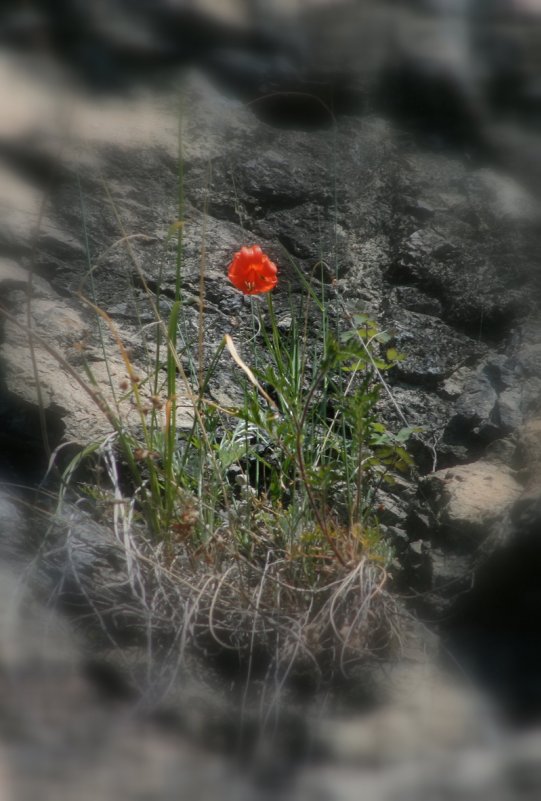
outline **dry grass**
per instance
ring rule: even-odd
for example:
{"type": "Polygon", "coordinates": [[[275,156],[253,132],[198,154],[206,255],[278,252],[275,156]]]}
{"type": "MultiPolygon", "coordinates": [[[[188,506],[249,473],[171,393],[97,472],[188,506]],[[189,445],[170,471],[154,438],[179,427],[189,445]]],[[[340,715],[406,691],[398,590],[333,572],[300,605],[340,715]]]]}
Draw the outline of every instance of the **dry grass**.
{"type": "Polygon", "coordinates": [[[197,554],[180,547],[175,557],[145,537],[132,519],[133,503],[116,498],[112,526],[101,525],[74,505],[48,516],[48,531],[36,560],[37,570],[55,582],[49,599],[65,605],[99,651],[116,654],[121,661],[125,645],[137,646],[139,673],[132,677],[141,695],[156,701],[166,699],[196,667],[200,681],[223,689],[222,666],[234,663],[235,698],[240,699],[243,714],[256,697],[262,722],[291,695],[291,688],[305,681],[312,690],[328,690],[361,667],[396,655],[400,647],[401,609],[387,587],[388,577],[384,566],[364,555],[346,568],[329,559],[316,584],[300,583],[297,563],[268,547],[262,560],[249,560],[224,540],[214,544],[212,553],[197,554]]]}

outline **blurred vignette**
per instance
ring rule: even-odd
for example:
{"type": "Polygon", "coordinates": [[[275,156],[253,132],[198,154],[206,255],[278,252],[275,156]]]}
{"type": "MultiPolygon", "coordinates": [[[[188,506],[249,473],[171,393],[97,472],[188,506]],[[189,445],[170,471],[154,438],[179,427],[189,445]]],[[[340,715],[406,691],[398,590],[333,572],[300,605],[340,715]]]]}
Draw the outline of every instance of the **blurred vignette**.
{"type": "MultiPolygon", "coordinates": [[[[92,125],[92,109],[102,104],[119,109],[124,99],[159,95],[165,86],[169,92],[188,70],[200,71],[220,91],[249,105],[261,121],[286,128],[308,130],[332,125],[333,114],[382,113],[432,148],[463,153],[481,163],[500,165],[537,198],[541,198],[541,0],[356,0],[34,0],[4,0],[0,13],[0,208],[7,214],[26,199],[12,193],[9,175],[20,168],[45,189],[58,165],[44,158],[43,143],[56,142],[59,163],[66,136],[85,138],[85,126],[92,125]]],[[[21,598],[20,586],[3,566],[1,663],[3,740],[0,750],[0,795],[7,799],[253,798],[254,789],[232,765],[191,745],[189,738],[173,735],[160,719],[140,711],[113,678],[91,670],[78,653],[74,635],[56,614],[21,598]]],[[[8,254],[11,247],[0,232],[0,244],[8,254]]],[[[16,537],[16,514],[7,525],[16,537]]],[[[153,130],[149,119],[139,141],[153,130]]],[[[355,797],[344,788],[338,799],[355,797]]],[[[261,799],[271,797],[262,786],[261,799]]]]}
{"type": "Polygon", "coordinates": [[[163,86],[180,67],[201,69],[224,90],[253,104],[256,113],[309,124],[310,115],[322,116],[321,105],[306,96],[320,96],[337,114],[382,109],[422,128],[427,135],[449,146],[458,141],[473,149],[490,145],[519,169],[523,157],[523,175],[529,175],[528,157],[526,141],[539,127],[539,33],[541,10],[538,0],[413,0],[380,2],[332,0],[102,0],[91,4],[74,0],[11,1],[6,0],[0,13],[2,49],[41,81],[40,91],[94,92],[111,99],[144,85],[163,86]],[[293,100],[284,95],[289,92],[299,93],[293,100]]]}

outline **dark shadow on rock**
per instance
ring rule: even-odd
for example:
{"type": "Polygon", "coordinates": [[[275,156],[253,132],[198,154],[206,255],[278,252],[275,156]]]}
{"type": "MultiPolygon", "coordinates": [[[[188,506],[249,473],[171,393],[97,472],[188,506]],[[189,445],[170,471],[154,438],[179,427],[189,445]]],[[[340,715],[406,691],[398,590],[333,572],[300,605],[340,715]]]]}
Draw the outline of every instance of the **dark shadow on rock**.
{"type": "Polygon", "coordinates": [[[52,451],[62,442],[65,429],[62,419],[62,410],[52,406],[40,412],[35,405],[28,403],[6,391],[2,391],[0,386],[0,475],[10,476],[10,482],[21,483],[27,486],[36,486],[41,483],[47,470],[52,451]]]}
{"type": "Polygon", "coordinates": [[[456,601],[443,628],[447,646],[461,668],[491,695],[507,721],[519,726],[537,724],[541,719],[541,595],[539,578],[541,574],[541,506],[538,498],[519,501],[513,509],[505,534],[507,542],[488,559],[476,573],[473,588],[456,601]]]}
{"type": "Polygon", "coordinates": [[[398,58],[382,70],[376,92],[375,107],[390,115],[393,120],[412,134],[420,145],[436,151],[448,152],[455,149],[479,161],[486,161],[492,155],[489,141],[484,132],[484,123],[481,115],[469,99],[467,88],[453,72],[435,68],[433,63],[424,63],[422,59],[415,60],[410,57],[398,58]]]}

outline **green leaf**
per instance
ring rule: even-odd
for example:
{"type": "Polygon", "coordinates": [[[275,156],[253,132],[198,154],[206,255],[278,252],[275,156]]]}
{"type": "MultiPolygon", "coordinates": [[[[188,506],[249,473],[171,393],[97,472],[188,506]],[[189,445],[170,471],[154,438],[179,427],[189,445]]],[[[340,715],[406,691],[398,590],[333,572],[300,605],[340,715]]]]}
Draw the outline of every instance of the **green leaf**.
{"type": "Polygon", "coordinates": [[[421,430],[419,427],[403,427],[395,436],[396,441],[400,443],[405,443],[409,439],[412,434],[417,433],[421,430]]]}
{"type": "Polygon", "coordinates": [[[249,449],[249,443],[239,441],[235,442],[229,442],[225,444],[222,442],[219,447],[217,453],[218,458],[223,469],[227,469],[233,464],[239,461],[246,454],[249,449]]]}
{"type": "Polygon", "coordinates": [[[355,326],[358,327],[364,324],[372,322],[370,318],[367,314],[358,313],[351,316],[355,326]]]}
{"type": "Polygon", "coordinates": [[[398,360],[400,356],[399,352],[394,348],[388,348],[386,352],[386,357],[388,361],[393,362],[398,360]]]}
{"type": "Polygon", "coordinates": [[[371,427],[372,431],[376,432],[377,433],[387,433],[387,430],[384,424],[376,422],[374,422],[371,427]]]}

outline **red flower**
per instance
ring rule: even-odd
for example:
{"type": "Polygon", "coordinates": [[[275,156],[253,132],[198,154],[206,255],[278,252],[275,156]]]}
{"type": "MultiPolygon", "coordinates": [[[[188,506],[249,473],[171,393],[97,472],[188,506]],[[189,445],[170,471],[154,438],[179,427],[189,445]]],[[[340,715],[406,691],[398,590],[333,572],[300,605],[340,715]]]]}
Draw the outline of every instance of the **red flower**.
{"type": "Polygon", "coordinates": [[[262,250],[259,246],[255,245],[250,247],[243,247],[235,253],[232,261],[229,267],[228,274],[229,279],[237,289],[247,295],[260,294],[271,290],[277,285],[277,267],[262,250]]]}

